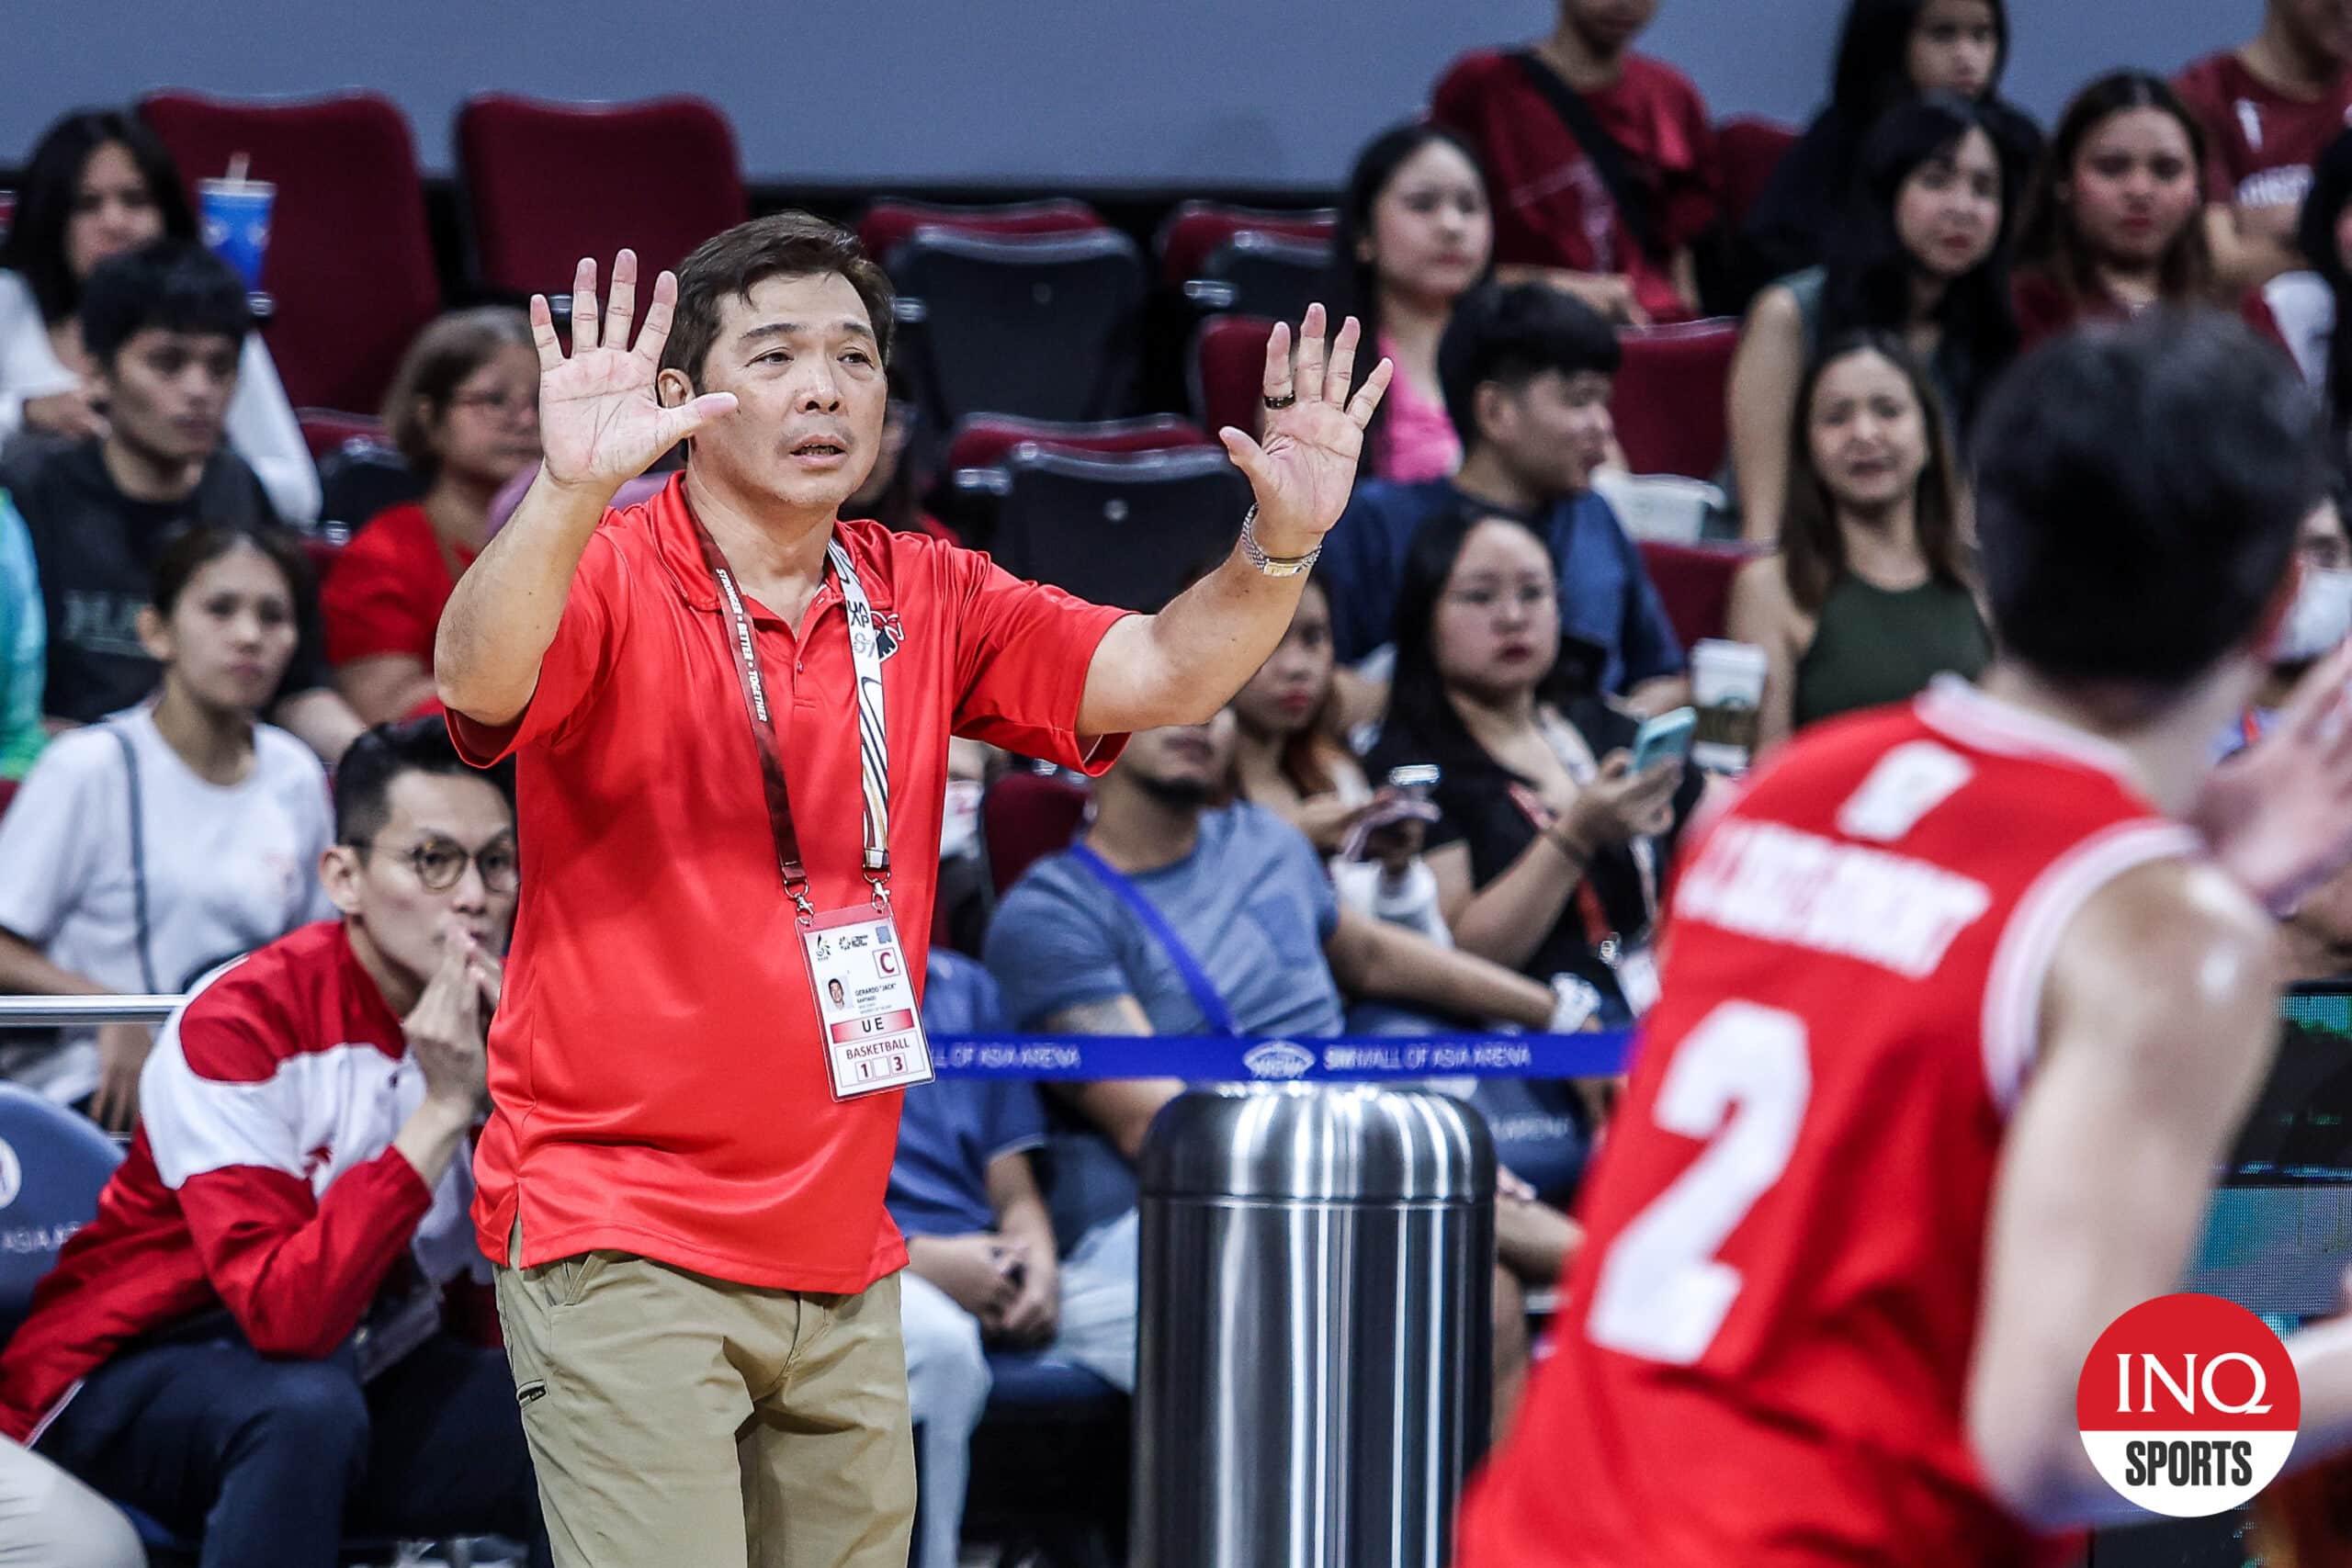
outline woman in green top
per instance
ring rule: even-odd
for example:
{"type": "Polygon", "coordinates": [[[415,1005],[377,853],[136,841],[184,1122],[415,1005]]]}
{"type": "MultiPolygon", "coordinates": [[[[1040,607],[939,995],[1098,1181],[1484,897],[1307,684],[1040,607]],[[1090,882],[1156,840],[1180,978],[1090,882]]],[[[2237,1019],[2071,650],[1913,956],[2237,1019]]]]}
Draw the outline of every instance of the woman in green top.
{"type": "Polygon", "coordinates": [[[1853,333],[1831,341],[1803,380],[1792,423],[1781,550],[1745,567],[1735,581],[1726,620],[1729,637],[1764,648],[1770,660],[1758,743],[1769,746],[1806,725],[1835,715],[1909,697],[1943,671],[1973,678],[1990,658],[1991,647],[1965,559],[1960,485],[1946,425],[1926,372],[1901,342],[1883,333],[1853,333]]]}

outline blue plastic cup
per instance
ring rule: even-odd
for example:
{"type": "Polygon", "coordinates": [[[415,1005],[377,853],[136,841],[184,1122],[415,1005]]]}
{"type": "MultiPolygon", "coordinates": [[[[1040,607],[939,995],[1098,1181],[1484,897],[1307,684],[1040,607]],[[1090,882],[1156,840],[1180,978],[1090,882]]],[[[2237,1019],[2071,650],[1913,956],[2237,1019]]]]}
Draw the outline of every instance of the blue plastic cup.
{"type": "Polygon", "coordinates": [[[271,181],[209,179],[199,182],[200,221],[204,244],[238,272],[249,291],[259,289],[267,243],[276,186],[271,181]]]}

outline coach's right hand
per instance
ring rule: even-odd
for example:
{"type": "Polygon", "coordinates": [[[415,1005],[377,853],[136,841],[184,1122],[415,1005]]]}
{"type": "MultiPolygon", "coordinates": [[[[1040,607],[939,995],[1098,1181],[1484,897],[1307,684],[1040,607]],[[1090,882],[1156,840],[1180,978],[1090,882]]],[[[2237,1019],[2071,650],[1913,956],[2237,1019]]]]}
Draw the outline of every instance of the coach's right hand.
{"type": "Polygon", "coordinates": [[[664,408],[659,400],[655,385],[677,298],[676,278],[667,270],[660,274],[634,347],[628,341],[636,303],[637,261],[633,252],[623,249],[614,262],[611,297],[599,325],[594,260],[583,257],[577,265],[571,298],[571,342],[568,355],[557,335],[548,299],[535,294],[528,311],[540,365],[539,416],[545,476],[557,485],[609,495],[675,445],[736,408],[732,393],[706,393],[677,408],[664,408]]]}

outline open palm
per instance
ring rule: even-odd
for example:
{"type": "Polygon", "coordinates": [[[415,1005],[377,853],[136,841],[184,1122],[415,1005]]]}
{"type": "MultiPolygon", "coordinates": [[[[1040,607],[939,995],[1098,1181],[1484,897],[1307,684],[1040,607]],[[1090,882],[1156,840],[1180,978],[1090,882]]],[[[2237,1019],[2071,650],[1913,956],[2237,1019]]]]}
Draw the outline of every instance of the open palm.
{"type": "Polygon", "coordinates": [[[1268,412],[1261,440],[1230,426],[1219,433],[1229,454],[1250,480],[1257,507],[1259,536],[1274,554],[1303,554],[1314,547],[1343,511],[1355,479],[1364,433],[1394,373],[1390,361],[1382,358],[1350,398],[1360,326],[1353,317],[1347,318],[1326,355],[1324,309],[1310,304],[1298,332],[1297,361],[1293,368],[1288,324],[1277,323],[1268,341],[1263,389],[1268,412]]]}
{"type": "Polygon", "coordinates": [[[628,341],[636,301],[637,263],[633,252],[623,249],[614,263],[611,297],[600,325],[595,294],[596,268],[592,258],[578,263],[571,299],[571,347],[567,355],[554,329],[551,309],[545,296],[532,297],[529,314],[540,367],[539,412],[543,457],[548,477],[560,483],[615,489],[641,473],[668,448],[734,410],[736,399],[729,393],[703,394],[678,407],[663,408],[657,393],[658,374],[675,305],[677,284],[670,271],[660,274],[634,347],[628,341]]]}

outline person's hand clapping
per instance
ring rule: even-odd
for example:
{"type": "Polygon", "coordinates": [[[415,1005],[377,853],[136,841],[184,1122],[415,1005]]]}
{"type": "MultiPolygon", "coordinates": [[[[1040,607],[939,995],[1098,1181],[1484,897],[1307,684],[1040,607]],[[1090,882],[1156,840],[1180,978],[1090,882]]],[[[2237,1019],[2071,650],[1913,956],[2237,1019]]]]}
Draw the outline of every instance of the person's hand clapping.
{"type": "Polygon", "coordinates": [[[2189,820],[2207,837],[2217,861],[2275,913],[2290,913],[2310,891],[2352,862],[2352,642],[2316,662],[2297,685],[2278,722],[2254,744],[2214,769],[2192,810],[2189,820]]]}
{"type": "Polygon", "coordinates": [[[486,1053],[483,1021],[486,1011],[486,989],[493,979],[483,965],[495,963],[483,953],[478,942],[453,923],[445,932],[441,963],[401,1025],[410,1054],[424,1078],[427,1098],[471,1114],[486,1093],[486,1053]]]}
{"type": "Polygon", "coordinates": [[[553,483],[606,492],[639,475],[672,446],[735,410],[732,393],[705,393],[676,408],[662,407],[656,382],[678,295],[675,276],[667,270],[660,274],[634,347],[628,341],[636,301],[637,263],[633,251],[622,250],[614,263],[610,300],[599,323],[593,258],[578,263],[571,298],[571,343],[568,355],[558,338],[547,297],[533,296],[528,312],[540,365],[539,414],[545,475],[553,483]]]}
{"type": "Polygon", "coordinates": [[[1305,555],[1316,548],[1344,509],[1356,477],[1363,434],[1394,373],[1390,361],[1382,358],[1350,397],[1361,325],[1348,317],[1326,353],[1326,315],[1321,304],[1309,305],[1297,334],[1298,347],[1294,368],[1288,324],[1277,323],[1268,339],[1263,384],[1265,422],[1261,438],[1230,425],[1218,432],[1228,453],[1250,482],[1258,513],[1257,537],[1269,555],[1283,558],[1305,555]]]}
{"type": "Polygon", "coordinates": [[[1597,777],[1583,786],[1555,829],[1587,851],[1625,841],[1634,837],[1662,833],[1673,824],[1673,796],[1681,778],[1679,761],[1659,761],[1637,773],[1633,770],[1630,753],[1620,749],[1603,761],[1597,777]]]}

